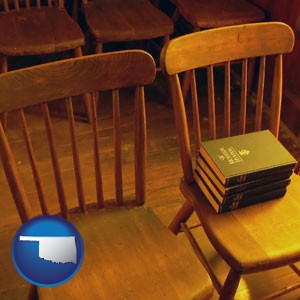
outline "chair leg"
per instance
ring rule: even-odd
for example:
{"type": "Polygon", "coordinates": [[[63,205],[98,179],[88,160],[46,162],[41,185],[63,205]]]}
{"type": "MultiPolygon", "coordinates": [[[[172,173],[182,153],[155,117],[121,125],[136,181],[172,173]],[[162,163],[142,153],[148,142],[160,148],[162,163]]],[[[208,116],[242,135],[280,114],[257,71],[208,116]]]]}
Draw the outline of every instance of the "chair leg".
{"type": "Polygon", "coordinates": [[[247,83],[248,95],[250,95],[252,91],[254,79],[255,71],[255,62],[256,62],[255,58],[251,58],[250,60],[249,58],[248,71],[248,75],[247,79],[248,79],[247,83]]]}
{"type": "Polygon", "coordinates": [[[185,223],[190,217],[194,211],[194,210],[193,206],[188,202],[190,201],[186,201],[182,206],[170,224],[168,228],[175,234],[178,234],[181,229],[181,223],[185,223]]]}
{"type": "Polygon", "coordinates": [[[38,297],[37,289],[37,286],[31,284],[30,287],[28,295],[27,300],[36,300],[40,299],[38,297]]]}
{"type": "MultiPolygon", "coordinates": [[[[92,116],[91,99],[91,95],[89,93],[85,93],[84,95],[83,93],[83,98],[85,106],[85,108],[87,116],[88,122],[91,122],[92,116]]],[[[83,56],[81,47],[79,47],[75,49],[75,55],[76,57],[80,57],[83,56]]]]}
{"type": "Polygon", "coordinates": [[[165,35],[163,39],[163,46],[169,42],[170,40],[170,36],[169,35],[165,35]]]}
{"type": "Polygon", "coordinates": [[[0,115],[0,121],[2,124],[2,126],[5,132],[7,129],[7,114],[6,112],[1,114],[0,115]]]}
{"type": "Polygon", "coordinates": [[[98,54],[103,52],[103,43],[101,43],[97,42],[96,49],[96,53],[98,54]]]}
{"type": "Polygon", "coordinates": [[[78,15],[79,5],[79,1],[77,0],[73,0],[72,3],[73,3],[72,8],[72,17],[77,23],[78,19],[78,15]]]}
{"type": "Polygon", "coordinates": [[[177,7],[176,7],[174,12],[171,17],[171,18],[173,22],[173,24],[176,24],[180,16],[180,13],[177,7]]]}
{"type": "Polygon", "coordinates": [[[236,271],[231,268],[223,286],[223,288],[221,292],[219,300],[229,300],[234,299],[235,294],[239,284],[241,278],[241,274],[236,272],[236,271]]]}
{"type": "MultiPolygon", "coordinates": [[[[1,73],[5,73],[8,72],[8,61],[7,56],[2,56],[1,69],[1,73]]],[[[7,127],[7,112],[0,114],[0,121],[2,124],[4,130],[6,131],[7,127]]]]}

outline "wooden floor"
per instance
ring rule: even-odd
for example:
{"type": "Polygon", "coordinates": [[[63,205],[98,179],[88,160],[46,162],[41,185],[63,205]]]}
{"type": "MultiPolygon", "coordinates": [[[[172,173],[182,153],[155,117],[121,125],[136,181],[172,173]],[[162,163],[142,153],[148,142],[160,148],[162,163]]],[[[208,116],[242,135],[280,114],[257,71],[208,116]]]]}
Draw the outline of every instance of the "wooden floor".
{"type": "MultiPolygon", "coordinates": [[[[161,75],[154,84],[146,90],[147,102],[148,146],[147,189],[147,202],[167,226],[183,202],[183,198],[178,189],[178,185],[181,174],[181,168],[176,136],[172,109],[169,103],[165,81],[161,75]]],[[[0,276],[0,299],[26,299],[26,293],[28,289],[28,285],[15,271],[11,260],[10,247],[14,233],[20,225],[8,188],[2,167],[0,167],[0,276]]],[[[282,268],[278,270],[257,275],[246,276],[242,279],[236,299],[257,299],[265,294],[268,289],[276,289],[298,280],[289,268],[282,268]]],[[[100,139],[107,144],[111,139],[111,127],[110,100],[103,96],[99,105],[104,108],[99,112],[101,126],[100,139]]],[[[200,228],[196,228],[197,237],[206,248],[210,261],[223,279],[228,269],[226,265],[218,256],[209,244],[200,228]]],[[[14,131],[17,120],[15,114],[10,114],[8,126],[10,135],[14,138],[14,149],[20,153],[19,165],[24,165],[22,149],[18,148],[19,135],[14,131]]],[[[122,125],[125,135],[130,134],[130,123],[132,119],[132,111],[126,101],[121,101],[121,111],[125,112],[125,116],[122,120],[122,125]]],[[[285,145],[296,157],[300,157],[299,147],[289,136],[287,130],[282,130],[279,137],[285,145]]],[[[32,111],[29,115],[28,121],[32,126],[32,130],[38,130],[42,127],[41,118],[38,112],[32,111]]],[[[88,124],[79,122],[77,126],[80,136],[84,140],[87,133],[88,124]]],[[[61,112],[57,117],[53,118],[54,126],[64,126],[64,116],[61,112]]],[[[300,299],[300,290],[280,298],[283,299],[300,299]]],[[[40,157],[47,148],[40,141],[40,157]]],[[[178,238],[185,242],[185,237],[181,234],[178,238]]],[[[190,223],[196,223],[195,215],[190,223]]],[[[110,168],[109,163],[107,167],[109,172],[110,168]]],[[[70,159],[66,156],[63,160],[70,159]]]]}

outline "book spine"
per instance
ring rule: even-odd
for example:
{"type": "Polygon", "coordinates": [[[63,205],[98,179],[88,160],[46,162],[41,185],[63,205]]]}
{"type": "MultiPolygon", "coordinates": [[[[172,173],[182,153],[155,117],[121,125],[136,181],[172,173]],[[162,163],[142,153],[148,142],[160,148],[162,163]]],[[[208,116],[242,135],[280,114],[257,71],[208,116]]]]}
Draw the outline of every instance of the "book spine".
{"type": "Polygon", "coordinates": [[[236,184],[240,184],[243,183],[262,178],[263,177],[271,175],[275,175],[291,171],[291,170],[293,166],[289,165],[287,166],[281,167],[264,170],[250,173],[248,174],[244,174],[227,178],[226,177],[225,183],[225,187],[229,187],[236,184]]]}
{"type": "Polygon", "coordinates": [[[239,184],[232,185],[226,188],[221,183],[214,174],[213,172],[200,156],[199,162],[197,159],[195,170],[198,176],[202,177],[205,182],[211,181],[214,186],[218,191],[221,197],[228,197],[234,194],[241,193],[247,190],[258,188],[261,186],[270,185],[275,183],[275,184],[279,181],[287,180],[292,175],[292,171],[288,170],[288,172],[284,172],[276,174],[269,175],[259,179],[255,179],[251,181],[239,184]]]}
{"type": "Polygon", "coordinates": [[[240,208],[248,206],[269,200],[276,199],[284,196],[286,192],[286,188],[282,188],[280,189],[274,190],[268,193],[261,194],[255,197],[250,198],[245,201],[234,201],[221,204],[220,203],[219,209],[219,213],[227,212],[240,208]]]}
{"type": "Polygon", "coordinates": [[[273,175],[274,176],[270,175],[265,177],[261,179],[255,179],[252,181],[241,184],[234,185],[225,190],[225,196],[230,195],[237,193],[240,193],[248,189],[251,189],[259,187],[263,185],[274,183],[278,181],[286,180],[288,178],[292,175],[292,171],[288,171],[290,172],[285,172],[273,175]]]}
{"type": "Polygon", "coordinates": [[[246,190],[248,191],[241,192],[227,196],[224,196],[222,204],[227,203],[244,201],[248,201],[249,199],[254,197],[259,194],[264,193],[270,192],[276,190],[284,188],[288,186],[291,180],[290,179],[286,179],[286,180],[279,181],[268,185],[261,186],[257,188],[246,190]]]}

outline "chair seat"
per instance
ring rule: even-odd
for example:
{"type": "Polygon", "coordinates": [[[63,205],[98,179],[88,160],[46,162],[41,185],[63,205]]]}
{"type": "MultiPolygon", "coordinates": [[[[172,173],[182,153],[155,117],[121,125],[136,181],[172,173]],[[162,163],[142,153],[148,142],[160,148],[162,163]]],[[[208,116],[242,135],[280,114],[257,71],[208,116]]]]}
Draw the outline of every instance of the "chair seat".
{"type": "Polygon", "coordinates": [[[96,38],[98,42],[116,42],[142,40],[150,39],[171,34],[173,31],[173,23],[167,16],[156,8],[147,0],[140,0],[136,1],[132,0],[116,0],[112,1],[106,0],[98,0],[90,2],[84,6],[84,10],[88,26],[91,33],[96,38]]]}
{"type": "Polygon", "coordinates": [[[192,250],[187,247],[162,224],[150,208],[142,206],[129,209],[121,207],[112,211],[94,210],[85,215],[81,214],[71,215],[70,219],[80,232],[84,241],[85,252],[82,266],[79,272],[67,283],[55,288],[38,288],[39,299],[152,299],[208,299],[212,296],[213,288],[205,270],[196,258],[192,250]]]}
{"type": "Polygon", "coordinates": [[[265,20],[264,12],[252,4],[245,0],[241,0],[237,1],[233,0],[227,0],[223,1],[217,0],[177,0],[177,3],[179,10],[183,17],[195,26],[201,28],[215,28],[225,26],[242,24],[246,23],[259,22],[265,20]]]}
{"type": "Polygon", "coordinates": [[[225,260],[237,270],[245,273],[249,273],[290,264],[300,260],[300,182],[300,177],[293,174],[291,183],[288,187],[286,195],[284,197],[257,204],[222,214],[217,214],[205,198],[196,184],[188,185],[182,180],[180,189],[187,198],[191,197],[204,229],[212,244],[218,249],[223,249],[220,253],[225,260]]]}
{"type": "Polygon", "coordinates": [[[19,11],[15,11],[7,13],[3,11],[0,15],[0,27],[5,29],[0,32],[0,53],[9,56],[17,56],[52,53],[76,48],[84,45],[84,36],[78,24],[67,14],[66,10],[55,8],[43,7],[41,8],[22,9],[19,11]]]}

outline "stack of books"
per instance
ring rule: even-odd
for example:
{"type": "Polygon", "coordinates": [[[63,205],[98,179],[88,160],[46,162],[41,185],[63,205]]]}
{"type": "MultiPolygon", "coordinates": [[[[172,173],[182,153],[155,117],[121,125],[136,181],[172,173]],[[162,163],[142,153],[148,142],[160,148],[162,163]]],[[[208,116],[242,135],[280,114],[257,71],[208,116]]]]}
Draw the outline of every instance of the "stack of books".
{"type": "Polygon", "coordinates": [[[269,130],[266,130],[257,132],[203,142],[201,145],[196,163],[195,176],[195,180],[205,196],[217,213],[225,212],[264,201],[279,198],[285,194],[290,181],[290,177],[296,164],[296,160],[273,135],[269,130]]]}

